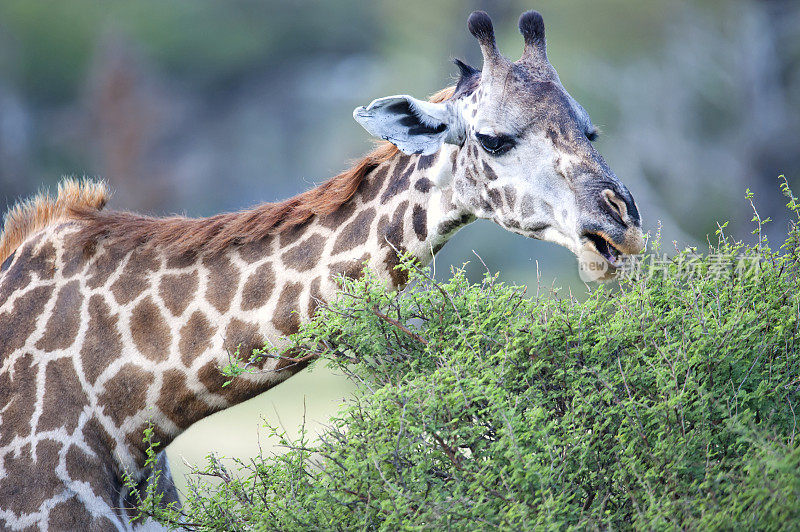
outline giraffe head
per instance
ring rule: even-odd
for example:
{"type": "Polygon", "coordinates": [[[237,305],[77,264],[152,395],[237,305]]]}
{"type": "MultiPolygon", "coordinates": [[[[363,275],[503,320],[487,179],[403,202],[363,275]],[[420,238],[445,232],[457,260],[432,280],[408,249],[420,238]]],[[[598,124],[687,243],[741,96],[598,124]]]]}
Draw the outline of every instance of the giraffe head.
{"type": "Polygon", "coordinates": [[[599,133],[582,106],[566,91],[547,57],[542,16],[533,10],[522,14],[518,23],[525,42],[523,56],[513,63],[498,52],[489,15],[478,10],[469,16],[468,29],[479,41],[483,56],[483,68],[479,71],[457,60],[461,75],[453,97],[442,103],[430,103],[405,95],[384,97],[354,111],[354,118],[372,134],[395,144],[401,151],[437,157],[434,185],[452,194],[452,202],[468,215],[491,220],[517,234],[562,244],[578,256],[582,267],[600,271],[594,278],[603,278],[616,268],[622,255],[640,253],[644,242],[638,209],[630,192],[607,165],[592,143],[599,133]]]}

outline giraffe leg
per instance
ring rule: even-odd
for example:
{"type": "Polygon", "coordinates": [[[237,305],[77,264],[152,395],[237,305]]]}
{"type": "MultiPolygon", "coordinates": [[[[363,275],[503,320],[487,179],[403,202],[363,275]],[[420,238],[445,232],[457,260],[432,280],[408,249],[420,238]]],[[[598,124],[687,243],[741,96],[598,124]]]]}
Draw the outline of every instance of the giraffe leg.
{"type": "MultiPolygon", "coordinates": [[[[165,505],[172,504],[175,508],[179,509],[181,505],[178,492],[172,477],[171,470],[167,458],[166,451],[160,451],[157,456],[157,462],[155,467],[156,471],[161,471],[157,478],[157,490],[164,495],[161,502],[165,505]]],[[[148,471],[146,477],[150,476],[151,471],[148,471]]]]}
{"type": "MultiPolygon", "coordinates": [[[[179,509],[181,508],[178,492],[173,480],[166,453],[165,451],[160,451],[157,456],[157,460],[154,466],[146,468],[143,472],[142,480],[137,486],[136,490],[142,497],[152,485],[151,477],[155,471],[158,473],[156,477],[156,492],[162,494],[161,505],[165,506],[172,504],[172,508],[179,509]]],[[[165,531],[169,529],[156,522],[151,518],[147,518],[134,523],[133,528],[136,532],[165,531]]],[[[129,509],[129,518],[135,517],[134,501],[126,497],[126,501],[122,504],[129,509]]],[[[183,530],[181,527],[176,530],[183,530]]]]}

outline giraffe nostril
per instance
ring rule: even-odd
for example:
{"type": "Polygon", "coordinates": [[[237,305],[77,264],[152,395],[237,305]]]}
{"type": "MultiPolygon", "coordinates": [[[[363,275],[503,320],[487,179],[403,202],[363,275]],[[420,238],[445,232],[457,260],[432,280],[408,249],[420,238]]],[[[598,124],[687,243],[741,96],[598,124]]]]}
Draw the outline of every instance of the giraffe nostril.
{"type": "Polygon", "coordinates": [[[601,194],[604,200],[604,204],[611,215],[617,222],[623,225],[627,225],[624,220],[627,214],[627,206],[624,200],[622,199],[610,189],[604,189],[601,194]]]}

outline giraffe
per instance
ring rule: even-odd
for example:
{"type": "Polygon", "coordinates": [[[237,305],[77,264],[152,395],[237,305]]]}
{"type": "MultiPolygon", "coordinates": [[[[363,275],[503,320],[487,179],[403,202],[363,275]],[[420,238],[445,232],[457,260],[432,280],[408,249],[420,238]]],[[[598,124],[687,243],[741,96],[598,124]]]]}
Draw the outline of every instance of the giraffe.
{"type": "MultiPolygon", "coordinates": [[[[152,422],[155,438],[163,447],[196,421],[259,394],[290,377],[309,363],[308,357],[266,357],[257,372],[236,378],[229,387],[218,368],[234,355],[245,356],[266,343],[280,348],[318,306],[336,296],[339,276],[359,277],[366,264],[390,287],[401,288],[407,280],[397,266],[402,251],[427,264],[453,234],[476,219],[489,219],[512,232],[566,246],[583,261],[589,251],[612,271],[624,255],[640,252],[644,245],[640,216],[633,198],[591,144],[598,133],[586,112],[565,90],[547,58],[542,17],[535,11],[524,12],[518,23],[526,45],[521,59],[513,62],[499,54],[490,17],[480,10],[469,15],[468,29],[479,41],[484,61],[481,71],[456,60],[460,81],[424,102],[407,95],[383,97],[353,111],[355,120],[384,143],[352,167],[319,186],[287,200],[203,219],[157,218],[103,209],[109,194],[105,184],[65,180],[54,198],[44,193],[8,212],[0,245],[0,529],[131,530],[154,525],[134,520],[131,494],[122,484],[124,472],[145,483],[143,431],[152,422]]],[[[178,501],[162,452],[160,458],[165,502],[178,501]]]]}

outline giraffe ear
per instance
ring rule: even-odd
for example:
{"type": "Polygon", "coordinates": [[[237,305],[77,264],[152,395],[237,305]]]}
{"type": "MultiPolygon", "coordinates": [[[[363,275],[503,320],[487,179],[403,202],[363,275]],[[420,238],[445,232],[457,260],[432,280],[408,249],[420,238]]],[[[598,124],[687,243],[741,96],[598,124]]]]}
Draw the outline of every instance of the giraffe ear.
{"type": "Polygon", "coordinates": [[[450,103],[433,103],[419,100],[407,95],[399,95],[376,99],[367,106],[357,107],[352,115],[371,135],[389,141],[406,154],[418,154],[429,155],[438,151],[444,143],[459,144],[463,143],[463,129],[450,103]]]}

